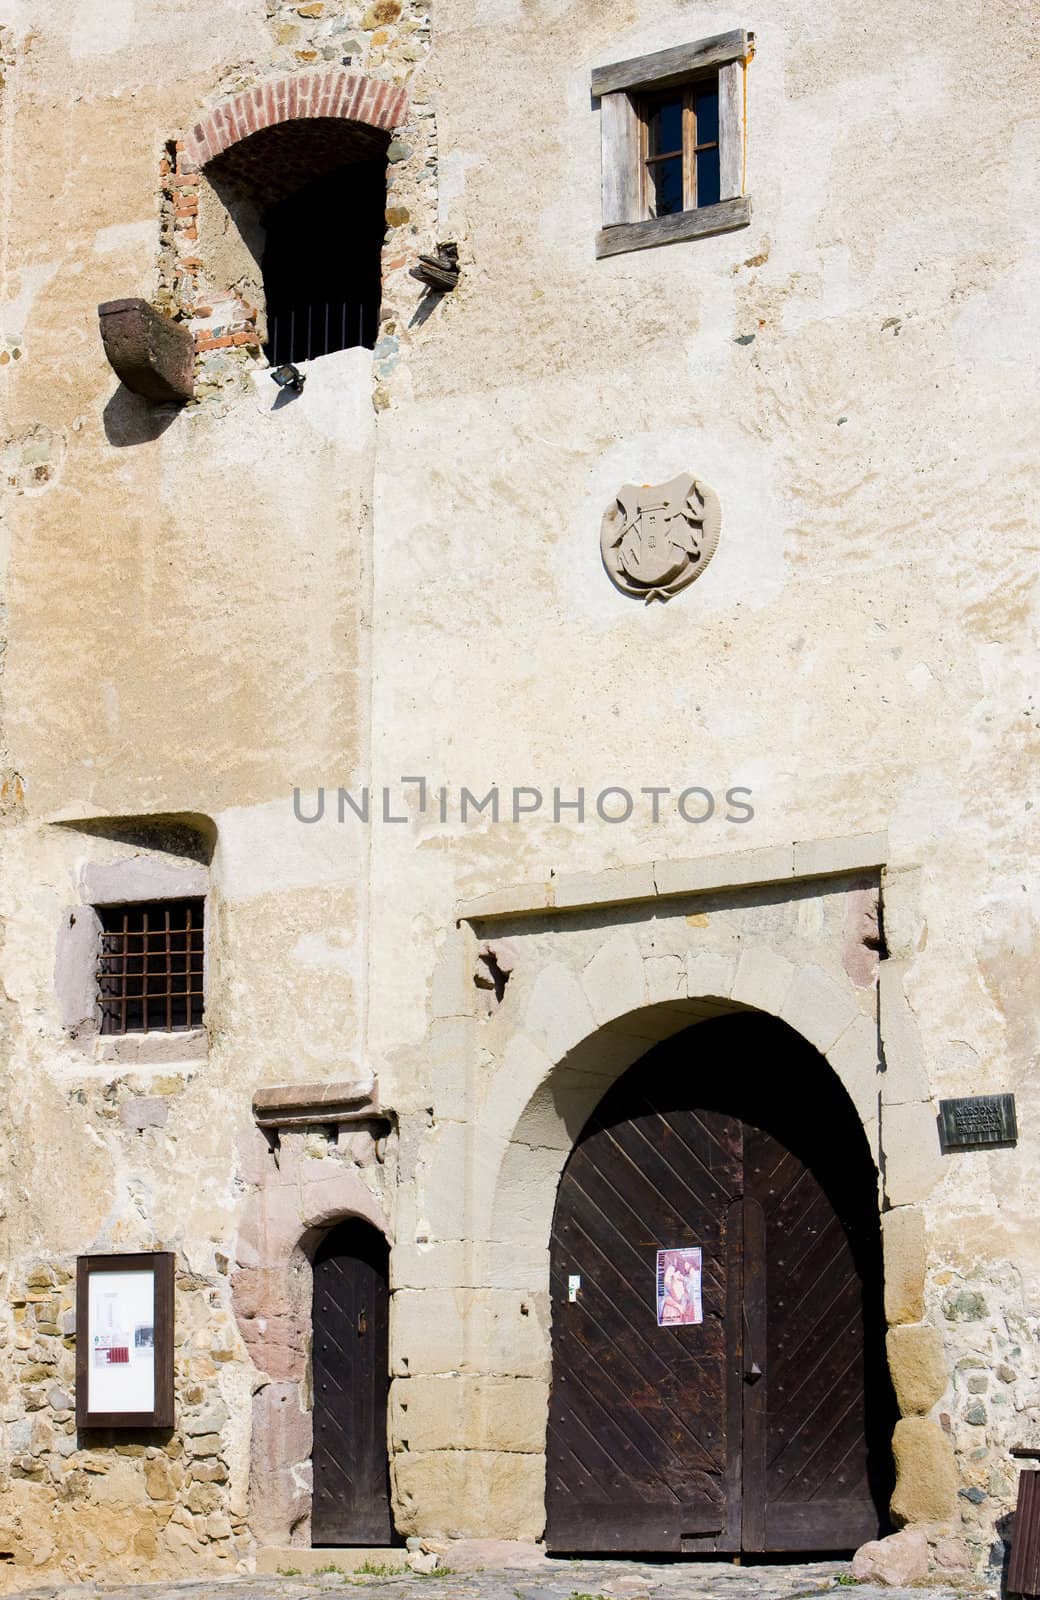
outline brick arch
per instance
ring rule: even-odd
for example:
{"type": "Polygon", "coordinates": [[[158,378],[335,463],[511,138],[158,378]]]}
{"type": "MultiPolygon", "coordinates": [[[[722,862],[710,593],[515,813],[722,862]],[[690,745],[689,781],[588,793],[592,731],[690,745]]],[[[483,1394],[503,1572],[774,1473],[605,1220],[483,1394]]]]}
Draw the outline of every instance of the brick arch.
{"type": "Polygon", "coordinates": [[[406,121],[408,97],[403,87],[335,67],[323,71],[297,74],[265,82],[236,95],[207,112],[191,128],[184,141],[183,156],[200,168],[228,149],[260,131],[282,123],[321,118],[355,122],[388,132],[406,121]]]}

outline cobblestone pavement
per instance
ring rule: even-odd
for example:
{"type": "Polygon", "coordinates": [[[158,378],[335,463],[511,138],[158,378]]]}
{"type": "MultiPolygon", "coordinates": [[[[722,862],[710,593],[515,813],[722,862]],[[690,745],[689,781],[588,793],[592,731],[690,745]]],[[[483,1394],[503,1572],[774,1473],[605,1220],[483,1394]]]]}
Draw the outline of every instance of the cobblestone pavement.
{"type": "MultiPolygon", "coordinates": [[[[777,1566],[689,1562],[658,1564],[639,1561],[543,1560],[537,1566],[464,1572],[440,1571],[424,1577],[397,1566],[393,1551],[383,1569],[368,1573],[331,1570],[310,1575],[249,1576],[205,1581],[163,1582],[123,1587],[92,1585],[26,1587],[17,1592],[44,1600],[167,1600],[326,1600],[346,1591],[369,1594],[372,1600],[799,1600],[828,1592],[838,1596],[851,1581],[848,1564],[837,1561],[777,1566]]],[[[855,1584],[856,1600],[922,1600],[922,1590],[855,1584]]],[[[971,1583],[964,1587],[928,1586],[930,1600],[963,1600],[966,1594],[995,1596],[996,1592],[971,1583]]]]}

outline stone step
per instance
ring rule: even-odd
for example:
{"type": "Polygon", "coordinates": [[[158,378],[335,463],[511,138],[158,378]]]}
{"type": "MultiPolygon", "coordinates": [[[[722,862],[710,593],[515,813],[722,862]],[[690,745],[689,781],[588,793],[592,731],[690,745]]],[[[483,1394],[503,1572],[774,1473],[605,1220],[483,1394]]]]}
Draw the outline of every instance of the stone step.
{"type": "Polygon", "coordinates": [[[264,1547],[256,1551],[256,1573],[266,1575],[311,1575],[324,1571],[357,1572],[359,1568],[381,1569],[380,1575],[394,1573],[408,1574],[406,1547],[402,1546],[390,1547],[264,1547]]]}

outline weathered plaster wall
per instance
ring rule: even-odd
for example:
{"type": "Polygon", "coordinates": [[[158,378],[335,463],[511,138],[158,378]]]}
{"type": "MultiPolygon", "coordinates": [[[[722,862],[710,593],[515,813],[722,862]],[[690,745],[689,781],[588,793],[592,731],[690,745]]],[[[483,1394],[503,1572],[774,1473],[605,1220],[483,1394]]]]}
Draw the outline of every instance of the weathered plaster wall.
{"type": "MultiPolygon", "coordinates": [[[[393,1444],[402,1526],[537,1532],[545,1381],[544,1239],[520,1240],[525,1217],[546,1217],[563,1137],[505,1207],[512,1252],[488,1228],[524,1068],[539,1081],[580,1037],[594,1039],[593,1082],[621,1061],[591,994],[633,983],[632,1011],[726,994],[691,964],[701,931],[736,928],[716,906],[660,913],[653,892],[673,861],[887,830],[881,1024],[889,1086],[885,1233],[905,1515],[931,1528],[951,1564],[983,1557],[1009,1504],[1009,1442],[1037,1441],[1036,1058],[1036,880],[1029,867],[1035,373],[1040,324],[1026,285],[1039,214],[1027,15],[1014,3],[972,8],[814,6],[791,0],[761,16],[678,2],[439,0],[429,17],[418,4],[83,0],[70,15],[23,0],[0,8],[4,27],[0,506],[10,631],[4,673],[3,990],[6,1206],[0,1548],[46,1573],[115,1575],[249,1560],[252,1398],[279,1382],[241,1335],[230,1281],[257,1188],[249,1100],[259,1084],[379,1075],[382,1101],[400,1114],[400,1189],[380,1178],[395,1240],[393,1444]],[[203,402],[178,414],[150,412],[116,387],[95,333],[97,301],[164,291],[183,314],[200,309],[162,244],[162,160],[199,111],[260,80],[348,59],[352,69],[408,87],[410,120],[392,147],[384,320],[379,346],[314,363],[301,399],[279,406],[249,344],[206,350],[203,402]],[[56,823],[177,813],[209,818],[212,834],[207,1040],[193,1055],[127,1062],[68,1035],[54,979],[58,933],[87,867],[154,854],[153,847],[56,823]],[[598,263],[599,117],[587,94],[590,67],[737,25],[757,32],[749,89],[750,229],[598,263]],[[81,1250],[159,1246],[178,1250],[179,1426],[172,1440],[87,1441],[71,1429],[70,1273],[81,1250]],[[669,606],[644,609],[616,594],[599,566],[599,518],[622,481],[660,481],[689,467],[722,496],[723,537],[709,574],[669,606]],[[411,792],[407,824],[296,823],[289,788],[389,783],[419,772],[433,784],[587,789],[586,820],[442,823],[411,792]],[[565,929],[508,927],[518,953],[499,1009],[472,983],[480,938],[453,921],[460,899],[618,867],[648,885],[639,915],[575,914],[565,929]],[[591,800],[605,784],[683,786],[752,788],[753,821],[705,821],[599,821],[591,800]],[[935,1097],[1000,1089],[1018,1094],[1019,1148],[938,1159],[935,1097]],[[416,251],[453,237],[464,268],[459,290],[436,304],[407,273],[416,251]],[[956,1507],[905,1499],[954,1450],[956,1507]],[[507,1052],[521,1000],[564,1030],[507,1052]],[[633,940],[643,980],[614,974],[618,937],[633,940]],[[461,1346],[464,1378],[444,1384],[461,1346]]],[[[810,951],[861,1031],[875,1015],[858,935],[818,896],[800,892],[740,910],[737,931],[800,971],[810,951]]],[[[178,227],[205,259],[205,207],[178,227]]]]}
{"type": "MultiPolygon", "coordinates": [[[[377,834],[373,887],[383,909],[371,994],[372,1046],[414,1083],[430,1046],[401,1032],[438,983],[425,962],[403,973],[398,952],[422,939],[436,898],[639,863],[888,828],[889,946],[906,1010],[894,1017],[902,1075],[888,1123],[905,1156],[889,1204],[921,1209],[929,1277],[924,1303],[906,1323],[940,1337],[951,1388],[908,1396],[901,1454],[941,1482],[935,1430],[949,1428],[959,1487],[944,1559],[984,1558],[1010,1503],[1009,1443],[1036,1439],[1038,1394],[1026,1372],[1038,1287],[1028,1191],[1036,1185],[1037,1024],[1024,965],[1036,959],[1036,901],[1028,752],[1035,747],[1031,474],[1038,320],[1022,291],[1037,242],[1035,218],[1010,199],[1037,138],[1022,9],[1003,5],[988,17],[884,6],[869,19],[794,5],[764,14],[601,5],[540,11],[457,7],[434,28],[442,209],[467,264],[460,290],[403,358],[391,410],[381,417],[375,520],[388,531],[376,557],[375,766],[386,779],[427,767],[431,782],[543,786],[544,813],[522,825],[440,825],[435,810],[377,834]],[[743,24],[757,33],[749,80],[749,230],[593,264],[598,130],[587,87],[590,66],[743,24]],[[709,573],[669,606],[644,609],[615,594],[596,564],[599,519],[620,483],[663,480],[688,466],[720,492],[724,534],[709,573]],[[934,1117],[937,1096],[1004,1089],[1017,1093],[1023,1134],[1017,1150],[938,1157],[934,1117]],[[754,822],[651,823],[640,785],[752,787],[754,822]],[[1010,122],[1004,151],[971,137],[972,106],[999,94],[1010,122]],[[596,820],[590,799],[607,783],[638,794],[634,821],[613,827],[596,820]],[[552,786],[590,796],[586,821],[550,819],[552,786]],[[392,667],[407,648],[413,675],[438,687],[417,706],[392,667]],[[533,131],[522,163],[505,160],[518,104],[533,131]],[[951,1290],[982,1294],[974,1321],[944,1309],[951,1290]],[[963,499],[963,463],[977,463],[979,492],[963,499]]],[[[934,1518],[935,1503],[907,1492],[900,1506],[913,1520],[934,1518]]],[[[450,1061],[450,1019],[429,1035],[450,1061]]]]}

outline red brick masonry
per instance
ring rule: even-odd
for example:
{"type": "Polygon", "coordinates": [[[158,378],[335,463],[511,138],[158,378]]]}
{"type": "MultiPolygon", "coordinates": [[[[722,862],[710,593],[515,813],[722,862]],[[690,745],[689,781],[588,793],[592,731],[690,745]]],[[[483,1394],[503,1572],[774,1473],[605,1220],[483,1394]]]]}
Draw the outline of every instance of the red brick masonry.
{"type": "Polygon", "coordinates": [[[220,153],[259,130],[284,122],[304,118],[333,118],[359,122],[389,131],[405,122],[407,113],[407,93],[402,87],[335,67],[323,72],[303,73],[266,82],[239,94],[210,111],[195,124],[184,141],[185,162],[201,167],[220,153]]]}

